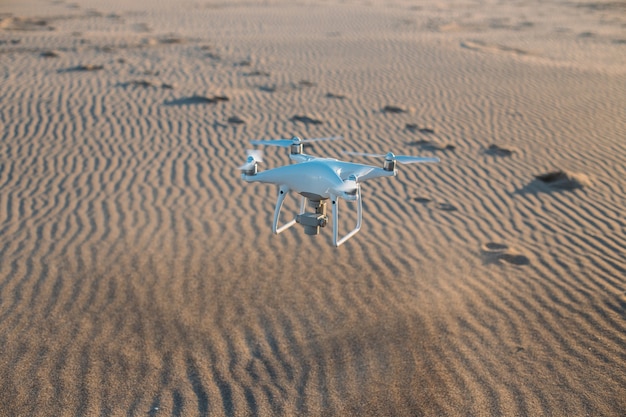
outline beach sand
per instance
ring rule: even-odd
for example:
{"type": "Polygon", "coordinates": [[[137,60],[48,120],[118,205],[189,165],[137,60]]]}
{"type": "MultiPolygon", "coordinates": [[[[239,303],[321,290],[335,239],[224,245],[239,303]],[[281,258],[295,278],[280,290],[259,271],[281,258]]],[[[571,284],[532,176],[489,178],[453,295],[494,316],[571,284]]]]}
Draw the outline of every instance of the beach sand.
{"type": "MultiPolygon", "coordinates": [[[[548,1],[295,1],[72,1],[17,0],[0,2],[0,416],[624,416],[626,412],[626,9],[621,2],[548,1]],[[376,164],[380,162],[341,154],[343,150],[440,157],[441,163],[401,166],[397,178],[383,178],[363,184],[364,222],[361,232],[338,248],[333,247],[330,226],[313,238],[297,226],[277,236],[270,233],[277,187],[242,182],[238,169],[252,140],[295,136],[306,138],[342,135],[344,140],[314,144],[307,153],[376,164]]],[[[266,147],[262,170],[288,163],[286,150],[266,147]]],[[[355,218],[354,205],[341,201],[341,229],[348,230],[355,218]]],[[[296,199],[287,200],[286,209],[296,210],[296,199]]]]}

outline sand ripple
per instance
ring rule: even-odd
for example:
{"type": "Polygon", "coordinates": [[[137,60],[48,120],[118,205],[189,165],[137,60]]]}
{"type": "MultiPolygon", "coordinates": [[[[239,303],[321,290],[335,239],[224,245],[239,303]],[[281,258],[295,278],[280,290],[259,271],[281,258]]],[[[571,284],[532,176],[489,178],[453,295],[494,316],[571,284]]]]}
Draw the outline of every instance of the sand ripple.
{"type": "MultiPolygon", "coordinates": [[[[444,5],[360,4],[234,6],[198,3],[185,10],[160,4],[135,13],[115,1],[96,11],[87,0],[70,5],[58,1],[35,13],[26,6],[0,6],[0,306],[0,405],[11,415],[622,415],[626,409],[625,291],[626,123],[624,77],[614,62],[616,19],[598,19],[603,36],[571,37],[523,4],[528,15],[507,20],[498,14],[513,11],[484,5],[459,17],[444,5]],[[440,165],[402,166],[397,179],[372,181],[363,187],[365,215],[363,230],[338,250],[332,247],[329,229],[313,239],[297,228],[274,237],[270,230],[276,195],[275,187],[241,182],[238,170],[251,140],[296,135],[306,137],[342,135],[346,140],[314,145],[306,151],[336,158],[344,150],[438,155],[440,165]],[[536,176],[557,172],[581,186],[552,187],[536,183],[536,176]],[[540,55],[529,54],[512,39],[538,49],[530,28],[551,35],[540,55]],[[581,43],[594,42],[599,51],[556,57],[564,41],[582,49],[581,43]]],[[[572,26],[589,24],[587,13],[602,13],[603,7],[554,5],[569,9],[572,26]]],[[[261,170],[287,162],[284,149],[267,149],[261,170]]],[[[342,229],[355,223],[354,205],[341,201],[342,229]]],[[[297,199],[287,199],[286,209],[297,210],[297,199]]]]}

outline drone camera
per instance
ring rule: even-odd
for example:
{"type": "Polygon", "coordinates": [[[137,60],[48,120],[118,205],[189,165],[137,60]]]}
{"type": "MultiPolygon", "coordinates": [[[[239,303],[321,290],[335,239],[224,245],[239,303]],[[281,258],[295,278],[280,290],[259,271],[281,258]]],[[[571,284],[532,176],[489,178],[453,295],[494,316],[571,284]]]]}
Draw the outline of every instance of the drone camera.
{"type": "Polygon", "coordinates": [[[328,222],[328,218],[326,214],[326,201],[309,200],[309,204],[316,212],[310,212],[302,213],[296,216],[296,222],[304,226],[305,235],[318,235],[320,231],[320,227],[325,227],[328,222]]]}
{"type": "Polygon", "coordinates": [[[305,234],[310,235],[318,235],[320,231],[320,227],[325,227],[328,221],[328,219],[326,215],[319,214],[315,213],[304,213],[296,216],[296,222],[304,226],[304,230],[305,234]]]}

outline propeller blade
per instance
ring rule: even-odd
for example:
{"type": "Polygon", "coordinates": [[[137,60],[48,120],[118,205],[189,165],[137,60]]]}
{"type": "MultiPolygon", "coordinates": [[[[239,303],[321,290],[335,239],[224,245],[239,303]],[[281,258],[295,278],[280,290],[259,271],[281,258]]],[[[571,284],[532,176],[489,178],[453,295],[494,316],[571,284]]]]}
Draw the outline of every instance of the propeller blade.
{"type": "Polygon", "coordinates": [[[346,179],[339,185],[334,188],[335,192],[343,193],[347,196],[351,196],[351,197],[355,198],[359,191],[359,185],[357,181],[353,179],[346,179]]]}
{"type": "Polygon", "coordinates": [[[385,158],[390,157],[398,162],[402,164],[421,163],[436,163],[440,162],[440,159],[436,157],[422,157],[406,155],[395,155],[391,153],[387,154],[374,154],[370,153],[354,152],[345,151],[342,153],[349,155],[357,156],[374,157],[385,158]]]}
{"type": "Polygon", "coordinates": [[[243,171],[247,171],[253,168],[256,162],[253,160],[254,161],[247,162],[242,165],[238,167],[238,169],[243,171]]]}
{"type": "Polygon", "coordinates": [[[440,159],[436,157],[420,157],[403,155],[399,155],[397,156],[396,157],[396,161],[403,164],[420,163],[436,163],[440,162],[440,159]]]}
{"type": "Polygon", "coordinates": [[[294,137],[290,139],[279,139],[257,140],[253,140],[249,143],[256,145],[276,146],[281,147],[288,147],[293,144],[314,142],[335,140],[344,139],[340,136],[335,136],[331,137],[326,137],[305,139],[301,139],[297,137],[294,137]]]}
{"type": "Polygon", "coordinates": [[[247,152],[247,158],[252,157],[254,161],[261,162],[263,162],[263,151],[261,150],[253,149],[249,149],[245,152],[247,152]]]}
{"type": "Polygon", "coordinates": [[[342,184],[337,187],[336,190],[343,192],[347,194],[356,195],[359,189],[358,176],[352,173],[346,180],[342,180],[342,184]]]}
{"type": "Polygon", "coordinates": [[[303,139],[302,142],[305,143],[315,142],[324,141],[340,140],[344,138],[341,136],[333,136],[331,137],[325,137],[315,138],[303,139]]]}
{"type": "Polygon", "coordinates": [[[246,151],[247,153],[247,159],[245,163],[237,168],[241,170],[247,171],[252,169],[256,163],[259,163],[263,161],[262,156],[263,158],[263,151],[259,150],[250,149],[246,151]]]}
{"type": "Polygon", "coordinates": [[[250,143],[254,145],[261,145],[272,146],[287,147],[291,146],[293,144],[293,140],[289,139],[274,139],[272,140],[252,140],[250,143]]]}
{"type": "Polygon", "coordinates": [[[377,154],[360,152],[348,151],[344,151],[341,153],[348,155],[356,156],[375,157],[384,157],[387,155],[381,154],[377,154]]]}
{"type": "Polygon", "coordinates": [[[344,180],[342,185],[338,186],[337,189],[338,191],[349,192],[353,192],[357,190],[358,188],[358,183],[354,180],[347,179],[349,180],[344,180]]]}

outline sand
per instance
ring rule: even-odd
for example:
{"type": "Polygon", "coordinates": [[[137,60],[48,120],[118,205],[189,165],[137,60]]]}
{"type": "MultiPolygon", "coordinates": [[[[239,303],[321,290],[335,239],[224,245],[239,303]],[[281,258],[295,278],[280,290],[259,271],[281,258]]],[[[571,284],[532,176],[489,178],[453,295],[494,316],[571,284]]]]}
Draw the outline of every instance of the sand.
{"type": "MultiPolygon", "coordinates": [[[[626,411],[626,12],[622,2],[542,1],[295,1],[71,1],[17,0],[0,2],[0,416],[367,416],[624,416],[626,411]],[[291,137],[344,136],[344,140],[312,145],[306,152],[340,158],[342,150],[436,156],[442,163],[402,166],[398,176],[364,183],[364,225],[360,232],[338,249],[333,247],[330,227],[311,238],[298,226],[276,236],[270,230],[277,189],[272,185],[243,183],[238,172],[250,140],[291,137]]],[[[286,150],[267,147],[262,170],[288,163],[286,150]]],[[[342,231],[354,220],[353,204],[342,202],[342,231]]],[[[378,163],[350,155],[355,162],[378,163]]]]}

